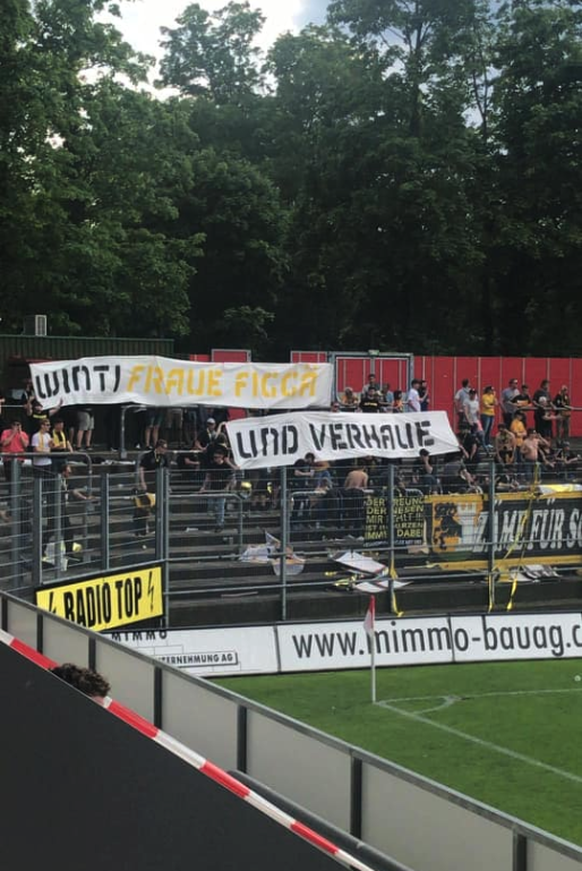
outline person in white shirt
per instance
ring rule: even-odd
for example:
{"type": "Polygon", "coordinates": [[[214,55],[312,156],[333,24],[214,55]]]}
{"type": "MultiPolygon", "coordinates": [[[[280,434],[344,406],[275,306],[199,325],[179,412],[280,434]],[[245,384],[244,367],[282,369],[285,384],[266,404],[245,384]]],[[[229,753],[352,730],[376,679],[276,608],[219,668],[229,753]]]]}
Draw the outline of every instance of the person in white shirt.
{"type": "Polygon", "coordinates": [[[31,442],[32,449],[35,455],[32,460],[34,472],[38,474],[44,474],[52,469],[52,460],[50,454],[53,443],[52,437],[50,431],[51,424],[48,418],[41,421],[39,429],[32,437],[31,442]]]}
{"type": "Polygon", "coordinates": [[[407,397],[407,408],[408,412],[421,412],[421,402],[419,392],[420,381],[417,379],[413,379],[407,397]]]}
{"type": "Polygon", "coordinates": [[[455,410],[457,414],[457,427],[460,432],[466,426],[467,422],[464,410],[464,406],[469,397],[470,383],[470,379],[463,379],[461,388],[455,393],[454,400],[455,410]]]}

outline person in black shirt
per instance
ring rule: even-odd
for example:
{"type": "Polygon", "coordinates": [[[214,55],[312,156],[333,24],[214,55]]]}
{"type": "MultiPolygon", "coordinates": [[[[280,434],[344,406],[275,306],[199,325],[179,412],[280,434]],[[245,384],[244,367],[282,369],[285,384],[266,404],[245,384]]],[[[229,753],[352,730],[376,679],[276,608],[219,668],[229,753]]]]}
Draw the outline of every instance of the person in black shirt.
{"type": "Polygon", "coordinates": [[[360,411],[366,413],[379,413],[381,409],[381,401],[377,390],[370,388],[362,397],[360,401],[360,411]]]}
{"type": "Polygon", "coordinates": [[[217,446],[207,464],[205,477],[200,493],[209,492],[215,494],[208,504],[208,513],[213,514],[216,521],[216,531],[220,532],[224,526],[225,518],[226,492],[230,490],[233,479],[233,467],[227,463],[227,447],[217,446]]]}
{"type": "Polygon", "coordinates": [[[169,468],[169,459],[167,455],[167,450],[168,446],[166,440],[160,438],[156,443],[154,449],[144,454],[141,459],[139,469],[140,483],[143,490],[148,490],[147,483],[153,483],[155,470],[159,467],[169,468]]]}

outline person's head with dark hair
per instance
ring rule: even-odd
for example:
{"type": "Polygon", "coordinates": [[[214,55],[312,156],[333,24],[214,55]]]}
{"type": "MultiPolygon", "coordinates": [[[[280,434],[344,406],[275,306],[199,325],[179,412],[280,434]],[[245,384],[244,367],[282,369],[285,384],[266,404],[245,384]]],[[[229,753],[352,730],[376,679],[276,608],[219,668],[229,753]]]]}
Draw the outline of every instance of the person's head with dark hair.
{"type": "Polygon", "coordinates": [[[56,666],[50,670],[54,675],[72,686],[81,692],[97,701],[102,702],[105,697],[109,694],[111,688],[109,682],[100,674],[92,669],[80,667],[72,663],[65,663],[59,666],[56,666]]]}
{"type": "Polygon", "coordinates": [[[159,451],[163,451],[167,450],[168,446],[167,440],[163,439],[158,439],[155,445],[155,450],[159,452],[159,451]]]}

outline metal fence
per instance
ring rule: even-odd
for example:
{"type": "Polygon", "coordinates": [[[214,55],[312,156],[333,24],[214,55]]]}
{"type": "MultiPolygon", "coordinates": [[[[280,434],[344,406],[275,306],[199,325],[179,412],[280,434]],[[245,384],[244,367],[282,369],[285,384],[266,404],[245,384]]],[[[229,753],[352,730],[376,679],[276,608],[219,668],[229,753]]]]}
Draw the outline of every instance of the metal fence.
{"type": "Polygon", "coordinates": [[[233,622],[240,622],[237,606],[253,597],[270,597],[279,603],[276,617],[288,620],[290,596],[312,596],[330,588],[341,588],[369,575],[346,567],[341,555],[371,556],[385,577],[396,583],[461,577],[490,585],[490,606],[495,604],[496,586],[531,563],[567,572],[582,562],[582,489],[577,464],[561,468],[533,464],[529,469],[502,469],[490,459],[467,475],[463,468],[441,463],[428,477],[415,465],[368,462],[366,487],[347,486],[345,467],[317,468],[312,477],[296,479],[292,469],[268,470],[245,481],[238,472],[223,492],[201,492],[203,476],[198,468],[182,468],[176,461],[152,474],[145,491],[140,487],[137,462],[95,462],[89,454],[66,455],[66,472],[52,466],[42,472],[32,466],[32,457],[12,461],[10,480],[0,486],[0,562],[3,588],[26,598],[40,585],[158,561],[163,566],[167,621],[171,610],[193,602],[229,602],[233,622]]]}
{"type": "Polygon", "coordinates": [[[119,645],[109,639],[73,625],[0,592],[0,628],[58,662],[70,661],[95,668],[111,679],[115,698],[222,768],[242,772],[396,861],[419,871],[492,871],[576,871],[582,860],[582,849],[405,769],[244,698],[205,679],[194,677],[119,645]]]}

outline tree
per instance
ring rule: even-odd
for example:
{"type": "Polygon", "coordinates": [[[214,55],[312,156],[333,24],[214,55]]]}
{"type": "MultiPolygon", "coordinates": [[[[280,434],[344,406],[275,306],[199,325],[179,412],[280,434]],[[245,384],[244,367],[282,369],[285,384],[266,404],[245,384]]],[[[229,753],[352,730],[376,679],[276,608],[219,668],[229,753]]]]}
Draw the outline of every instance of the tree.
{"type": "MultiPolygon", "coordinates": [[[[280,151],[291,163],[284,176],[290,180],[284,189],[292,199],[292,216],[289,234],[293,292],[286,294],[281,303],[302,313],[292,341],[335,347],[363,346],[433,348],[435,331],[442,346],[451,337],[465,334],[472,340],[466,326],[473,320],[473,305],[459,306],[458,300],[472,285],[472,271],[481,256],[475,236],[473,203],[469,199],[468,183],[474,176],[474,138],[463,117],[469,90],[453,86],[428,90],[423,99],[423,123],[411,133],[409,96],[401,73],[392,69],[393,54],[378,51],[375,46],[354,42],[334,29],[310,28],[297,37],[283,37],[270,54],[277,78],[277,115],[288,128],[294,148],[280,151]]],[[[274,161],[275,173],[285,163],[274,161]]]]}
{"type": "Polygon", "coordinates": [[[502,203],[502,213],[493,251],[498,273],[495,300],[500,345],[518,347],[530,353],[580,353],[581,340],[579,329],[581,310],[578,275],[582,244],[582,139],[579,126],[582,115],[582,10],[566,0],[524,0],[500,7],[496,63],[498,71],[494,94],[494,131],[497,147],[497,194],[502,203]]]}
{"type": "Polygon", "coordinates": [[[248,2],[231,2],[212,14],[202,8],[198,3],[190,4],[177,20],[179,26],[175,28],[161,28],[166,39],[161,43],[166,52],[161,64],[161,84],[178,88],[182,95],[210,98],[218,104],[229,103],[238,104],[258,89],[262,82],[258,64],[259,50],[253,46],[253,41],[260,31],[265,19],[259,10],[251,10],[248,2]]]}

